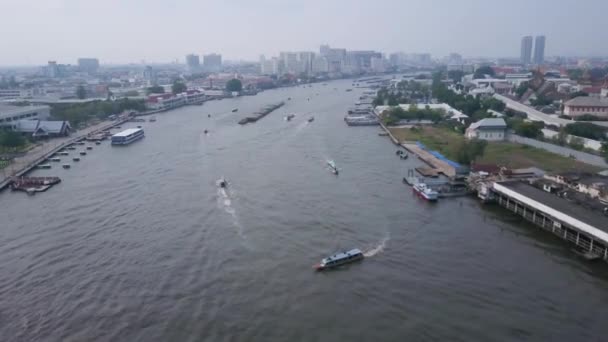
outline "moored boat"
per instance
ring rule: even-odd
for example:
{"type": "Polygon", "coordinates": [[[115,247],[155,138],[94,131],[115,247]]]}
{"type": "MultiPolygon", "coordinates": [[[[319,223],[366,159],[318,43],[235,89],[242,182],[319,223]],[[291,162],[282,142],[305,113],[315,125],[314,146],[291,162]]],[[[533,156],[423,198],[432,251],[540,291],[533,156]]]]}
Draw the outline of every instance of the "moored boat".
{"type": "Polygon", "coordinates": [[[350,263],[364,259],[364,254],[358,249],[353,249],[348,251],[337,253],[331,256],[322,259],[320,263],[314,265],[315,270],[320,271],[337,267],[350,263]]]}
{"type": "Polygon", "coordinates": [[[83,151],[79,152],[80,155],[83,156],[87,154],[85,151],[83,151]]]}
{"type": "Polygon", "coordinates": [[[417,194],[422,198],[428,201],[437,201],[439,195],[438,192],[433,190],[424,183],[418,183],[413,186],[413,191],[417,194]]]}
{"type": "Polygon", "coordinates": [[[72,160],[75,162],[79,162],[80,160],[80,158],[78,157],[74,157],[72,160]]]}
{"type": "Polygon", "coordinates": [[[233,112],[237,112],[238,110],[238,108],[235,108],[231,111],[233,112]]]}
{"type": "Polygon", "coordinates": [[[51,169],[52,166],[49,164],[40,164],[36,166],[38,167],[36,168],[41,169],[51,169]]]}
{"type": "Polygon", "coordinates": [[[314,121],[314,117],[310,117],[308,120],[308,122],[313,122],[314,121]]]}
{"type": "Polygon", "coordinates": [[[69,164],[64,164],[61,166],[65,169],[68,169],[72,166],[69,164]]]}
{"type": "Polygon", "coordinates": [[[87,146],[86,148],[87,150],[91,150],[94,148],[91,146],[87,146]]]}

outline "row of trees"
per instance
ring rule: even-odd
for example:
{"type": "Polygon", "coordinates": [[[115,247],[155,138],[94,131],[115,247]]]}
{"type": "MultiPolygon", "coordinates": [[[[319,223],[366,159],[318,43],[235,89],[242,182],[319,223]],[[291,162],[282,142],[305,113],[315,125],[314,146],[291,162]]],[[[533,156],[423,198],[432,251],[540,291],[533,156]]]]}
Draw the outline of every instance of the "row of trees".
{"type": "Polygon", "coordinates": [[[427,106],[424,108],[419,108],[415,105],[411,104],[407,110],[405,110],[399,106],[393,108],[384,115],[383,120],[386,125],[392,125],[396,124],[399,120],[429,120],[435,123],[440,122],[445,116],[445,112],[442,110],[434,110],[427,106]]]}
{"type": "Polygon", "coordinates": [[[144,100],[133,100],[124,98],[120,100],[114,101],[107,100],[103,101],[95,101],[79,104],[55,104],[51,105],[51,116],[56,119],[69,121],[71,125],[76,125],[78,124],[94,118],[103,119],[113,114],[118,114],[124,111],[135,111],[142,112],[146,110],[145,104],[144,100]]]}

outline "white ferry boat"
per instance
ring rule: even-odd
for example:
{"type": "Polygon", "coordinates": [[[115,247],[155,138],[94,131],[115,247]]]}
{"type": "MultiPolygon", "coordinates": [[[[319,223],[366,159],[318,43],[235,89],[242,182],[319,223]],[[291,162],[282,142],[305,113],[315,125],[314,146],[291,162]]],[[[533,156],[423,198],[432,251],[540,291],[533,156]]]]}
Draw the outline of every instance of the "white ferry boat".
{"type": "Polygon", "coordinates": [[[413,186],[413,191],[419,195],[422,198],[428,201],[437,201],[439,195],[438,192],[433,190],[424,183],[418,183],[413,186]]]}
{"type": "Polygon", "coordinates": [[[350,263],[364,259],[364,254],[358,249],[352,249],[352,250],[334,254],[334,255],[322,259],[320,263],[317,264],[313,267],[318,271],[320,271],[344,265],[345,264],[350,263]]]}
{"type": "Polygon", "coordinates": [[[127,145],[131,143],[144,137],[144,133],[143,129],[139,128],[130,128],[132,129],[127,129],[123,131],[116,134],[112,135],[111,140],[111,145],[127,145]]]}

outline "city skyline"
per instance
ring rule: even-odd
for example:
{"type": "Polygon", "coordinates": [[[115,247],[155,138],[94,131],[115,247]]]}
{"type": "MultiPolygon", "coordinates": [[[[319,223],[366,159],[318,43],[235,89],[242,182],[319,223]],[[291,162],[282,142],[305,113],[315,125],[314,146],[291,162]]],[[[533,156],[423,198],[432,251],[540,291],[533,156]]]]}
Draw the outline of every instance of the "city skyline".
{"type": "Polygon", "coordinates": [[[595,56],[608,55],[608,47],[598,43],[608,40],[608,33],[591,25],[581,25],[573,30],[560,22],[602,22],[608,3],[597,0],[587,0],[588,6],[567,8],[546,0],[531,3],[515,0],[497,10],[497,2],[475,0],[467,7],[444,1],[408,1],[386,0],[374,3],[338,0],[328,3],[318,0],[282,2],[277,0],[263,0],[252,2],[237,0],[226,3],[214,0],[201,2],[186,0],[178,7],[166,2],[136,0],[126,3],[116,0],[99,3],[80,2],[75,0],[58,0],[51,2],[31,0],[2,4],[9,15],[0,24],[4,32],[13,32],[20,26],[19,34],[5,36],[0,62],[2,66],[43,65],[50,60],[74,64],[79,57],[96,57],[103,64],[138,63],[143,60],[149,63],[183,62],[183,56],[192,53],[199,55],[218,53],[228,60],[258,61],[258,55],[275,56],[282,51],[318,51],[319,45],[326,44],[351,50],[376,50],[387,54],[393,52],[429,53],[436,57],[448,56],[453,51],[468,57],[517,57],[520,50],[521,37],[525,35],[546,35],[552,43],[546,47],[545,56],[595,56]],[[37,24],[35,29],[22,26],[24,16],[37,24]],[[107,18],[111,24],[100,23],[100,18],[107,18]],[[425,13],[418,17],[412,13],[425,13]],[[39,27],[45,27],[42,35],[39,27]]]}

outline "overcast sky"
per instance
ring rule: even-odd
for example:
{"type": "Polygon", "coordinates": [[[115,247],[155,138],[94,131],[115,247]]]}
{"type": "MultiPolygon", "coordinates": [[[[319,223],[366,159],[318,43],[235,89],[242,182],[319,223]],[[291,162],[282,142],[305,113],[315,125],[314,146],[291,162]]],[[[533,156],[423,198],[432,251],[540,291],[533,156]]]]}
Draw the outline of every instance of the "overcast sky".
{"type": "Polygon", "coordinates": [[[44,64],[50,60],[73,65],[78,57],[98,57],[102,63],[155,62],[183,61],[187,53],[203,54],[217,52],[229,59],[257,60],[260,54],[271,56],[286,50],[317,50],[321,43],[351,49],[373,49],[388,53],[396,51],[413,52],[428,52],[439,58],[453,51],[468,56],[519,56],[520,39],[524,35],[546,34],[546,55],[608,55],[608,31],[607,26],[608,0],[582,0],[567,3],[557,0],[373,0],[91,0],[0,0],[0,33],[0,65],[27,65],[44,64]]]}

